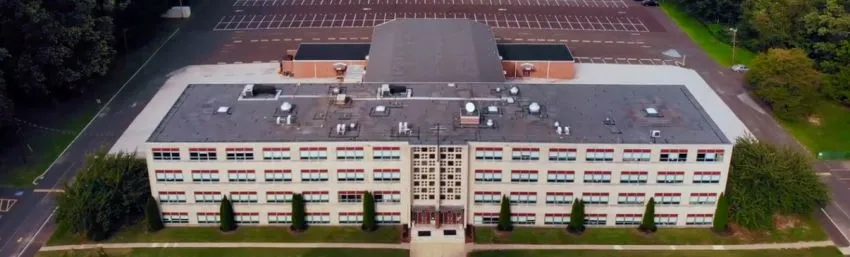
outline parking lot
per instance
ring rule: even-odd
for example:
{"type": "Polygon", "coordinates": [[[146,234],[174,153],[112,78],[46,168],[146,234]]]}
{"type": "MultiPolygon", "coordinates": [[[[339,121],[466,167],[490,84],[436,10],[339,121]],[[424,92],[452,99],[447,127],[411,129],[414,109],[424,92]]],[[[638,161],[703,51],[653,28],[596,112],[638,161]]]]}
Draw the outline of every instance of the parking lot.
{"type": "Polygon", "coordinates": [[[484,23],[496,28],[511,28],[557,30],[584,31],[639,32],[649,32],[648,28],[640,18],[619,16],[614,17],[602,16],[541,15],[523,14],[495,14],[473,13],[422,13],[400,12],[385,12],[383,13],[327,13],[268,15],[234,15],[222,17],[212,30],[219,31],[257,30],[296,28],[349,28],[372,27],[390,20],[402,18],[447,19],[469,19],[484,23]]]}
{"type": "Polygon", "coordinates": [[[236,0],[233,5],[234,7],[283,6],[294,6],[335,5],[415,5],[419,4],[424,5],[487,5],[510,6],[545,6],[568,7],[585,7],[608,8],[628,8],[627,0],[236,0]]]}
{"type": "Polygon", "coordinates": [[[614,57],[574,57],[576,63],[588,63],[611,64],[631,64],[654,65],[676,65],[675,60],[668,59],[646,58],[636,58],[614,57]]]}

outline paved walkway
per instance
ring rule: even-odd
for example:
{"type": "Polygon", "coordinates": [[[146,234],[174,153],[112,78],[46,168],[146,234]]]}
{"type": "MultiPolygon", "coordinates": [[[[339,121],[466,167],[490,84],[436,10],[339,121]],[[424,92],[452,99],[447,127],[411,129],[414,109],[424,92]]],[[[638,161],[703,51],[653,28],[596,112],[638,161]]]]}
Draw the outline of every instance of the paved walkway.
{"type": "MultiPolygon", "coordinates": [[[[466,244],[466,251],[487,250],[515,250],[519,249],[538,250],[665,250],[753,250],[776,249],[793,249],[834,246],[833,241],[813,241],[809,242],[779,243],[737,245],[553,245],[531,244],[466,244]]],[[[354,243],[261,243],[239,242],[183,242],[181,243],[116,243],[49,246],[42,247],[40,251],[60,251],[104,248],[105,249],[128,248],[355,248],[378,249],[410,249],[410,244],[376,244],[354,243]]]]}

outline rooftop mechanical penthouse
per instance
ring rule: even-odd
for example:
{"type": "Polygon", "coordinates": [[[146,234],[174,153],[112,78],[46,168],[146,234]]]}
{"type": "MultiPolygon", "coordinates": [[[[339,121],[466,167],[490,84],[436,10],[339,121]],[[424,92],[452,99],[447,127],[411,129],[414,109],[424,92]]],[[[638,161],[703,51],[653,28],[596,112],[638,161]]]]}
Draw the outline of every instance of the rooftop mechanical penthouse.
{"type": "MultiPolygon", "coordinates": [[[[467,60],[419,53],[405,65],[375,65],[397,56],[392,48],[380,49],[391,53],[375,54],[372,46],[368,82],[320,84],[189,84],[144,144],[153,194],[160,200],[164,220],[170,225],[215,225],[222,195],[232,199],[239,224],[286,225],[290,222],[291,194],[302,193],[307,201],[308,222],[315,225],[359,224],[362,220],[362,191],[375,193],[379,224],[409,224],[415,241],[438,237],[462,240],[467,224],[494,225],[497,221],[501,195],[510,197],[513,224],[532,226],[566,226],[572,202],[581,198],[588,204],[586,224],[596,226],[637,226],[650,196],[657,200],[656,220],[661,226],[710,226],[717,196],[724,190],[733,144],[686,87],[679,85],[590,85],[518,84],[504,79],[501,65],[481,63],[474,70],[443,77],[442,65],[459,65],[467,60]],[[406,83],[404,77],[418,62],[434,69],[430,76],[416,75],[410,80],[432,80],[406,83]],[[374,71],[378,66],[391,71],[374,71]]],[[[419,26],[445,22],[491,33],[481,24],[459,20],[404,21],[419,26]]],[[[495,45],[482,46],[495,52],[495,45]]],[[[443,46],[428,49],[440,52],[443,46]]]]}

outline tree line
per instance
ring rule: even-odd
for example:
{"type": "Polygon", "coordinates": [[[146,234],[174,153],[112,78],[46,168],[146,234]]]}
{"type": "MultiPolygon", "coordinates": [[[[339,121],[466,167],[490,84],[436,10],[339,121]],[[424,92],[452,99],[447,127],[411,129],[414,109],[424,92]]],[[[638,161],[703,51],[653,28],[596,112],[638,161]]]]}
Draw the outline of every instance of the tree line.
{"type": "Polygon", "coordinates": [[[30,0],[24,1],[0,0],[0,132],[11,127],[17,109],[48,104],[78,96],[97,78],[106,74],[117,54],[123,50],[127,29],[140,40],[146,38],[158,23],[161,14],[172,4],[173,0],[30,0]]]}
{"type": "Polygon", "coordinates": [[[761,74],[755,74],[747,79],[748,84],[753,87],[754,95],[767,103],[780,118],[788,120],[797,119],[811,113],[813,104],[822,96],[846,105],[850,105],[850,40],[850,1],[842,0],[669,0],[705,23],[716,37],[727,42],[732,42],[732,34],[727,28],[737,28],[738,45],[764,54],[753,61],[751,73],[762,70],[761,74]]]}

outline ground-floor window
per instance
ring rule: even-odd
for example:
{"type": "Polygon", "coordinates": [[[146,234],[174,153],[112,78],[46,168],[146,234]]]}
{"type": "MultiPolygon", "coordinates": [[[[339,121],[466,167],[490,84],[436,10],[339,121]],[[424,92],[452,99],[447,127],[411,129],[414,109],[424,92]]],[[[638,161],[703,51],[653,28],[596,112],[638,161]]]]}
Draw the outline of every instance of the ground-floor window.
{"type": "Polygon", "coordinates": [[[546,213],[544,219],[544,224],[549,225],[565,225],[569,223],[570,221],[570,217],[568,213],[546,213]]]}
{"type": "Polygon", "coordinates": [[[642,217],[642,215],[640,214],[618,214],[615,219],[615,224],[618,225],[640,225],[642,217]]]}
{"type": "Polygon", "coordinates": [[[607,223],[607,216],[604,214],[587,214],[584,223],[586,225],[606,225],[607,223]]]}
{"type": "Polygon", "coordinates": [[[400,213],[377,213],[376,220],[377,224],[399,224],[401,223],[400,218],[400,213]]]}
{"type": "Polygon", "coordinates": [[[339,223],[342,224],[359,224],[363,223],[363,214],[361,213],[347,212],[340,212],[338,218],[339,216],[339,223]]]}
{"type": "Polygon", "coordinates": [[[686,225],[711,225],[713,220],[713,215],[711,214],[688,214],[686,221],[686,225]]]}
{"type": "Polygon", "coordinates": [[[291,224],[292,222],[292,214],[290,213],[275,213],[273,212],[268,214],[268,220],[269,224],[291,224]]]}
{"type": "Polygon", "coordinates": [[[515,213],[511,215],[511,220],[513,224],[519,224],[532,225],[536,223],[536,217],[534,213],[515,213]]]}
{"type": "Polygon", "coordinates": [[[678,221],[677,215],[660,214],[656,214],[655,218],[654,218],[656,225],[663,226],[672,226],[677,225],[678,221]]]}
{"type": "Polygon", "coordinates": [[[306,217],[306,220],[308,224],[329,224],[330,222],[330,217],[329,213],[308,213],[306,217]]]}
{"type": "Polygon", "coordinates": [[[235,213],[235,217],[234,217],[237,224],[259,224],[259,213],[235,213]]]}
{"type": "Polygon", "coordinates": [[[474,224],[498,224],[498,213],[475,213],[474,218],[474,224]]]}
{"type": "Polygon", "coordinates": [[[220,215],[219,213],[215,213],[209,212],[211,213],[198,212],[197,215],[198,223],[201,224],[216,224],[220,223],[220,215]]]}
{"type": "Polygon", "coordinates": [[[162,215],[162,219],[163,223],[170,224],[185,224],[189,222],[188,213],[176,212],[163,212],[162,215]]]}

